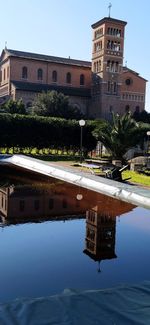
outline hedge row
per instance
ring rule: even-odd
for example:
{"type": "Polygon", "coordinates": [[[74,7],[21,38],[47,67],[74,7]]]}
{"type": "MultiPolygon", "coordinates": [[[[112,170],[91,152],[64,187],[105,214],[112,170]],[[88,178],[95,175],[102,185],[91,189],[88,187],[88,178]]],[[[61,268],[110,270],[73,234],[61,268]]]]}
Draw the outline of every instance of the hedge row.
{"type": "MultiPolygon", "coordinates": [[[[0,116],[0,147],[18,147],[22,148],[29,147],[35,147],[39,149],[44,148],[55,148],[78,149],[80,148],[80,135],[81,130],[78,121],[72,120],[67,120],[59,118],[46,117],[30,116],[21,115],[15,114],[6,114],[2,113],[0,116]]],[[[94,127],[94,123],[89,120],[83,128],[83,147],[88,151],[92,150],[96,144],[96,140],[92,135],[92,131],[94,127]]]]}

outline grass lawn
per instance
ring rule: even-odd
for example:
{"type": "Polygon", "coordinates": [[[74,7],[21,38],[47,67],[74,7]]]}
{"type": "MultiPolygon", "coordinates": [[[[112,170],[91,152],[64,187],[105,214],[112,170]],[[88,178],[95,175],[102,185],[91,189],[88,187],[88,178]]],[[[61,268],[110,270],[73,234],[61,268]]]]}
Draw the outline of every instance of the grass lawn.
{"type": "MultiPolygon", "coordinates": [[[[134,171],[127,170],[122,173],[122,178],[125,179],[130,178],[129,181],[129,182],[133,183],[142,184],[140,185],[150,186],[150,174],[149,176],[135,172],[136,171],[134,171]]],[[[94,173],[100,175],[101,173],[103,177],[105,175],[104,172],[103,172],[98,169],[94,169],[94,173]]],[[[85,167],[80,167],[78,168],[83,170],[82,171],[88,172],[91,173],[90,169],[85,167]]],[[[56,161],[59,161],[60,165],[64,163],[66,161],[61,159],[56,159],[56,161]]],[[[68,161],[68,166],[70,166],[74,164],[75,162],[75,160],[71,160],[73,161],[68,161]]],[[[45,160],[44,157],[43,160],[45,160]]],[[[62,158],[61,156],[60,158],[62,158]]]]}
{"type": "Polygon", "coordinates": [[[127,170],[122,173],[123,179],[125,179],[130,177],[132,178],[128,181],[130,182],[137,183],[143,185],[150,186],[150,176],[144,175],[145,174],[140,174],[134,171],[127,170]]]}
{"type": "MultiPolygon", "coordinates": [[[[61,165],[61,161],[64,162],[70,161],[70,164],[76,161],[79,161],[79,153],[75,155],[72,154],[74,153],[70,151],[70,154],[57,150],[47,150],[49,149],[45,148],[42,150],[37,150],[37,148],[30,148],[26,148],[21,152],[24,154],[29,154],[34,157],[42,160],[53,161],[59,161],[61,165]]],[[[148,175],[141,174],[134,171],[127,170],[122,173],[123,180],[124,179],[131,177],[130,178],[129,182],[133,183],[142,184],[140,185],[150,186],[150,174],[148,175]]],[[[1,153],[5,154],[6,152],[12,154],[13,154],[13,150],[14,148],[4,148],[0,148],[0,153],[1,153]]],[[[100,174],[100,170],[98,169],[99,170],[94,170],[94,172],[100,174]]],[[[83,167],[82,170],[87,171],[89,171],[89,169],[83,167]]],[[[18,149],[18,154],[19,152],[18,148],[15,148],[16,154],[18,149]]],[[[103,171],[101,175],[104,175],[103,171]]]]}

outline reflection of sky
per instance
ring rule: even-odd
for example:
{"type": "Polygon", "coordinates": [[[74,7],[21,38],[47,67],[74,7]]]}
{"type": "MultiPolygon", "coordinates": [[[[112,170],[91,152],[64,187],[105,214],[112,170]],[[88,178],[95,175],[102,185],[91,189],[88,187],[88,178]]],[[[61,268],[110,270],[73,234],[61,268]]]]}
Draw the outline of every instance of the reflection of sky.
{"type": "MultiPolygon", "coordinates": [[[[78,219],[80,216],[79,210],[75,220],[65,221],[48,221],[41,223],[31,223],[12,225],[0,229],[0,259],[1,263],[0,270],[1,287],[0,294],[0,301],[7,301],[19,297],[32,297],[45,296],[62,292],[65,288],[84,289],[95,289],[109,287],[117,285],[121,283],[132,283],[144,280],[150,280],[150,256],[149,252],[150,242],[150,238],[149,234],[150,226],[149,211],[141,208],[135,208],[131,205],[99,194],[90,192],[85,189],[82,190],[83,198],[80,202],[84,212],[88,209],[95,208],[99,216],[113,216],[123,214],[116,218],[115,251],[117,258],[102,260],[100,264],[101,273],[98,273],[98,262],[96,262],[83,252],[86,247],[85,237],[86,235],[86,219],[78,219]]],[[[71,208],[76,204],[76,200],[72,200],[79,193],[79,189],[71,186],[65,188],[64,184],[59,183],[56,188],[47,184],[46,189],[51,197],[52,190],[59,195],[60,202],[65,195],[71,208]]],[[[38,187],[36,183],[36,190],[44,190],[44,182],[38,187]]],[[[30,217],[30,209],[27,207],[27,213],[30,217]]],[[[97,241],[102,242],[99,236],[97,241]]],[[[28,192],[27,199],[31,196],[28,192]]],[[[61,208],[58,215],[61,216],[61,208]]]]}
{"type": "Polygon", "coordinates": [[[133,283],[147,279],[150,280],[150,254],[149,250],[150,244],[150,239],[149,232],[142,228],[136,226],[136,215],[141,225],[146,219],[147,229],[150,227],[150,222],[147,211],[137,208],[132,212],[125,215],[120,218],[120,223],[117,217],[116,236],[116,259],[101,261],[101,273],[97,273],[98,264],[83,253],[85,246],[85,235],[86,221],[82,220],[49,222],[34,224],[30,224],[11,226],[2,229],[0,233],[0,258],[1,262],[0,273],[1,283],[0,300],[4,301],[19,297],[27,297],[42,296],[62,292],[64,288],[87,289],[92,289],[108,287],[123,283],[133,283]]]}
{"type": "Polygon", "coordinates": [[[150,230],[150,210],[149,210],[142,208],[138,207],[140,208],[136,208],[131,211],[130,214],[126,215],[126,218],[124,218],[125,215],[121,217],[120,218],[121,223],[128,225],[131,229],[131,227],[136,228],[140,228],[138,229],[144,230],[149,232],[150,230]]]}

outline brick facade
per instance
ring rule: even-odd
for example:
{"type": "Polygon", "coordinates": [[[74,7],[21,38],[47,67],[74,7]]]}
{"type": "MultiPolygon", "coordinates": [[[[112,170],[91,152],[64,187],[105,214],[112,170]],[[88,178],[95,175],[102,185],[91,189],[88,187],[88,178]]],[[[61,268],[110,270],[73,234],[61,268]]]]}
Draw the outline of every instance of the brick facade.
{"type": "Polygon", "coordinates": [[[93,33],[92,62],[76,60],[68,58],[55,57],[19,51],[4,49],[1,55],[0,62],[0,104],[9,98],[17,99],[22,98],[26,106],[31,106],[36,95],[40,92],[54,89],[60,91],[69,96],[70,103],[76,106],[88,117],[109,119],[112,111],[122,114],[128,110],[134,111],[137,110],[142,111],[145,107],[146,80],[138,75],[138,73],[128,68],[123,66],[124,36],[126,22],[108,17],[106,17],[92,25],[93,33]]]}

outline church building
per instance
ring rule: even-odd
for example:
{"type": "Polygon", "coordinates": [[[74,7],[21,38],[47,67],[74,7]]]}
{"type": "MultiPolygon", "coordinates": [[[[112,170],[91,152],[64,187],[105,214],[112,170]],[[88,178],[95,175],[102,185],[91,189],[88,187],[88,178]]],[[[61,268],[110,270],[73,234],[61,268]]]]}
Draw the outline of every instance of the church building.
{"type": "Polygon", "coordinates": [[[58,57],[14,50],[5,48],[2,52],[0,59],[0,105],[10,98],[15,100],[22,99],[28,110],[32,105],[33,100],[38,93],[45,91],[55,90],[63,93],[69,97],[70,104],[82,111],[86,117],[109,119],[112,111],[116,113],[123,114],[130,110],[133,114],[136,110],[140,112],[145,109],[145,104],[146,80],[136,72],[123,65],[125,27],[127,22],[109,17],[105,17],[92,25],[93,32],[92,45],[92,62],[67,58],[58,57]]]}

